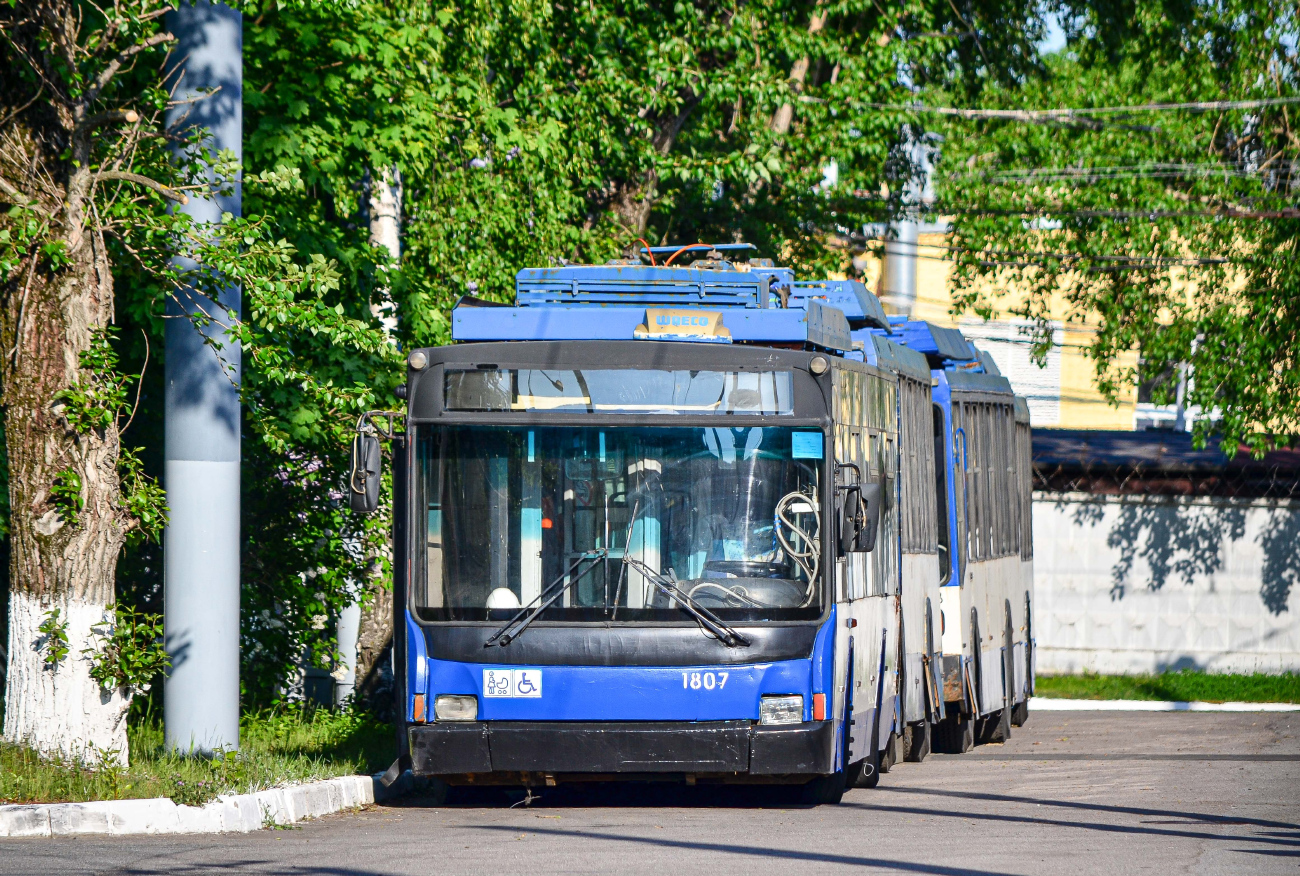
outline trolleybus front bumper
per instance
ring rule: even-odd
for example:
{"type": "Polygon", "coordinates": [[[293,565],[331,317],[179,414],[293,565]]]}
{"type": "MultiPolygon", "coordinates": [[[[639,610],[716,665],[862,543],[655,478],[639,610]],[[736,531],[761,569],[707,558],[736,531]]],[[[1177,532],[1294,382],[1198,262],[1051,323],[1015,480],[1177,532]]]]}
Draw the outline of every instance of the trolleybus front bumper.
{"type": "Polygon", "coordinates": [[[420,776],[457,776],[499,773],[594,774],[639,774],[672,773],[771,776],[806,776],[830,774],[834,767],[834,722],[815,721],[789,726],[761,726],[749,720],[696,722],[546,722],[500,721],[425,724],[408,727],[413,774],[420,776]]]}

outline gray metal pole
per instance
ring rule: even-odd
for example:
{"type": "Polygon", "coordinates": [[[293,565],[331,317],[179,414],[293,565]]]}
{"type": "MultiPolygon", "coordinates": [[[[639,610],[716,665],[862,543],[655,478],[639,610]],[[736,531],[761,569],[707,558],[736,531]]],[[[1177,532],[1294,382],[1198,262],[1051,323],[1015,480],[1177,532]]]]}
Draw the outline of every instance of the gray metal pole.
{"type": "MultiPolygon", "coordinates": [[[[166,646],[173,662],[164,687],[165,744],[169,749],[192,754],[239,747],[240,462],[240,405],[237,387],[241,374],[241,352],[216,320],[201,331],[186,316],[200,310],[224,322],[227,309],[240,314],[240,288],[225,288],[217,304],[189,289],[167,303],[165,378],[165,483],[170,519],[164,535],[164,620],[166,646]],[[204,342],[203,332],[219,344],[219,351],[204,342]]],[[[178,38],[168,63],[174,104],[167,112],[168,129],[198,127],[209,131],[211,151],[229,149],[242,158],[242,17],[228,6],[200,1],[192,5],[183,3],[167,15],[167,28],[178,38]]],[[[242,213],[239,186],[217,198],[192,198],[182,209],[201,223],[219,224],[223,212],[242,213]]]]}
{"type": "Polygon", "coordinates": [[[905,141],[902,147],[911,170],[903,188],[904,215],[890,224],[886,238],[882,283],[882,302],[893,313],[911,316],[915,308],[917,296],[917,261],[921,208],[934,200],[930,182],[931,160],[930,150],[925,143],[918,140],[910,128],[905,128],[905,141]]]}
{"type": "Polygon", "coordinates": [[[902,219],[890,223],[885,243],[885,259],[883,269],[882,302],[892,313],[911,316],[914,310],[917,294],[916,274],[919,225],[914,219],[902,219]]]}

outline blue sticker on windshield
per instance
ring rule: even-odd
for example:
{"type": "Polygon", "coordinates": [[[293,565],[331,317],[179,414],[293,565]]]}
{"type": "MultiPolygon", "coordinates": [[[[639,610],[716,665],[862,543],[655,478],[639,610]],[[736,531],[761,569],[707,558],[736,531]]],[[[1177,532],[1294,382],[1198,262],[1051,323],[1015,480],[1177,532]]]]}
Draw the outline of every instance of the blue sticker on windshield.
{"type": "Polygon", "coordinates": [[[793,432],[792,437],[792,459],[823,459],[823,435],[819,432],[793,432]]]}

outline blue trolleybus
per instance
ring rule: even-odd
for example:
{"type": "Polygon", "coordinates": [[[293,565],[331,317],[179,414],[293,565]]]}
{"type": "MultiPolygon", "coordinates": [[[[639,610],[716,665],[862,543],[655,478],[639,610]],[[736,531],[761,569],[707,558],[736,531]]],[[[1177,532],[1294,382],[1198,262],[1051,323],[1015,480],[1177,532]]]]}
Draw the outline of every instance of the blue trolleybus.
{"type": "MultiPolygon", "coordinates": [[[[409,351],[403,431],[393,437],[395,656],[401,767],[454,784],[545,785],[610,778],[798,785],[809,802],[836,802],[849,786],[874,785],[897,759],[920,760],[932,745],[1024,700],[1027,617],[1008,615],[1008,630],[991,625],[993,581],[1012,598],[1005,543],[989,551],[978,506],[986,445],[970,443],[982,406],[1013,405],[1006,383],[982,366],[956,371],[924,345],[914,324],[892,325],[874,296],[852,281],[797,282],[790,270],[750,256],[747,245],[643,250],[641,259],[520,271],[513,307],[464,297],[453,310],[453,345],[409,351]],[[1000,385],[977,389],[968,415],[961,393],[974,373],[1000,385]],[[957,612],[978,616],[968,643],[957,612]],[[952,538],[974,519],[976,537],[952,538]],[[1013,638],[980,641],[990,630],[1013,638]]],[[[371,512],[378,498],[380,443],[366,420],[353,446],[353,508],[371,512]]],[[[1022,522],[1027,504],[1009,493],[993,501],[1013,503],[1022,522]]],[[[1019,465],[1020,456],[1004,448],[996,464],[1019,465]]],[[[1029,487],[993,478],[991,489],[1029,487]]]]}

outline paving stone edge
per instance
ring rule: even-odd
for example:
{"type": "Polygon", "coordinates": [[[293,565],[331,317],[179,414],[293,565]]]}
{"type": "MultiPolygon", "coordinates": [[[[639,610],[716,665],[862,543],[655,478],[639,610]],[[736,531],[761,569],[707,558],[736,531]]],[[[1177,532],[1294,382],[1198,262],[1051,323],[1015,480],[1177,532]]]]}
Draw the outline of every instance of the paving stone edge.
{"type": "Polygon", "coordinates": [[[389,788],[384,787],[377,776],[350,776],[289,786],[247,794],[222,796],[203,806],[178,805],[168,798],[161,798],[54,804],[0,805],[0,837],[42,837],[105,834],[117,835],[249,832],[277,825],[284,825],[390,799],[411,789],[409,771],[389,788]]]}

